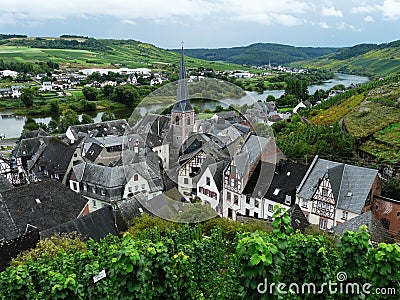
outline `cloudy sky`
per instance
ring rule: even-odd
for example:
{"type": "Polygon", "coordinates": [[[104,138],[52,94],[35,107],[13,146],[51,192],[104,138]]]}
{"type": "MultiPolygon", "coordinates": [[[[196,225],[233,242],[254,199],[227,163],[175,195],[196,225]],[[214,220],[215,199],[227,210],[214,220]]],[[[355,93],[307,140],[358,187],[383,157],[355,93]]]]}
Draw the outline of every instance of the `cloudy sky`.
{"type": "Polygon", "coordinates": [[[400,39],[400,0],[340,0],[336,1],[312,0],[134,0],[0,0],[0,33],[17,33],[32,36],[58,36],[62,34],[73,34],[103,38],[113,38],[134,39],[151,43],[164,48],[176,48],[180,46],[180,41],[184,39],[186,47],[191,48],[205,47],[210,48],[246,45],[257,42],[265,42],[280,43],[298,46],[350,46],[361,43],[381,43],[400,39]]]}

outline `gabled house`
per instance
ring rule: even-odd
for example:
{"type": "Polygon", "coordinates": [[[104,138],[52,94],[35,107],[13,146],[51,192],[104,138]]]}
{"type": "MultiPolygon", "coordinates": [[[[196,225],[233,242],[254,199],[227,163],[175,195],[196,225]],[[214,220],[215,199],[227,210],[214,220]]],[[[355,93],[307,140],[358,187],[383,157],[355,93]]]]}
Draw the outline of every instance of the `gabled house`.
{"type": "Polygon", "coordinates": [[[41,144],[36,152],[27,163],[27,169],[29,176],[29,181],[34,182],[42,180],[46,178],[50,178],[62,181],[67,171],[70,162],[74,154],[75,150],[72,146],[65,143],[56,137],[47,137],[41,144]]]}
{"type": "Polygon", "coordinates": [[[197,197],[201,199],[202,203],[205,204],[210,205],[218,214],[222,216],[222,210],[223,172],[230,160],[226,159],[220,161],[209,164],[204,164],[202,167],[202,171],[196,179],[197,183],[196,185],[197,189],[197,197]]]}
{"type": "Polygon", "coordinates": [[[265,186],[271,182],[273,175],[273,170],[268,170],[268,165],[260,162],[265,162],[274,163],[285,157],[275,143],[273,139],[260,137],[250,133],[245,140],[240,140],[236,143],[230,146],[230,153],[235,152],[230,163],[226,168],[224,172],[223,216],[236,220],[236,214],[246,215],[250,215],[250,209],[252,209],[251,215],[258,218],[260,211],[260,202],[254,198],[262,198],[266,191],[265,186]],[[243,194],[244,189],[258,166],[263,169],[258,172],[265,175],[262,180],[258,180],[254,189],[260,191],[250,196],[243,194]],[[253,202],[249,199],[254,197],[253,202]]]}
{"type": "Polygon", "coordinates": [[[196,183],[195,177],[200,174],[202,166],[204,165],[206,166],[221,160],[228,159],[229,155],[227,154],[226,149],[222,148],[223,145],[220,146],[211,139],[201,144],[198,140],[194,140],[186,149],[185,151],[190,149],[196,149],[188,153],[181,155],[179,158],[178,179],[178,190],[186,197],[193,197],[197,194],[196,183]],[[195,144],[199,142],[199,145],[195,144]]]}
{"type": "Polygon", "coordinates": [[[381,191],[381,184],[377,170],[371,169],[340,163],[322,159],[316,156],[297,190],[296,203],[299,204],[311,224],[318,225],[320,229],[325,230],[351,219],[369,210],[374,195],[380,195],[381,191]]]}
{"type": "Polygon", "coordinates": [[[89,201],[89,210],[93,211],[113,203],[133,196],[139,193],[143,193],[148,198],[152,198],[161,193],[163,188],[160,172],[151,168],[151,164],[141,161],[142,162],[132,163],[128,165],[109,167],[86,162],[78,164],[72,167],[72,173],[69,182],[69,186],[72,190],[85,196],[89,201]]]}
{"type": "Polygon", "coordinates": [[[280,160],[276,165],[272,163],[260,161],[257,166],[251,177],[244,188],[243,193],[246,197],[245,210],[245,216],[252,216],[256,215],[258,218],[272,220],[275,204],[281,204],[287,211],[295,205],[296,195],[296,189],[300,184],[308,168],[307,166],[285,160],[280,160]]]}
{"type": "Polygon", "coordinates": [[[126,120],[113,120],[115,121],[110,121],[95,123],[78,125],[74,125],[69,127],[66,132],[66,136],[69,140],[70,143],[74,143],[77,141],[80,134],[84,135],[88,135],[90,137],[94,137],[117,136],[123,136],[126,130],[130,128],[126,120]]]}

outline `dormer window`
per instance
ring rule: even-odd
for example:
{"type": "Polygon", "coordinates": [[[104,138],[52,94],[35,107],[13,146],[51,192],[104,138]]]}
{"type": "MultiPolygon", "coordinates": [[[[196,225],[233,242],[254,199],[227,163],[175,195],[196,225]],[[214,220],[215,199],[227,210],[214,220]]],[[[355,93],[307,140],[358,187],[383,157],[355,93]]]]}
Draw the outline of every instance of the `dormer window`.
{"type": "Polygon", "coordinates": [[[276,188],[273,193],[274,196],[277,196],[279,194],[280,190],[279,188],[276,188]]]}
{"type": "Polygon", "coordinates": [[[347,220],[348,218],[348,212],[347,211],[343,211],[342,214],[342,218],[343,220],[347,220]]]}
{"type": "Polygon", "coordinates": [[[135,174],[134,177],[134,181],[138,181],[138,174],[135,174]]]}

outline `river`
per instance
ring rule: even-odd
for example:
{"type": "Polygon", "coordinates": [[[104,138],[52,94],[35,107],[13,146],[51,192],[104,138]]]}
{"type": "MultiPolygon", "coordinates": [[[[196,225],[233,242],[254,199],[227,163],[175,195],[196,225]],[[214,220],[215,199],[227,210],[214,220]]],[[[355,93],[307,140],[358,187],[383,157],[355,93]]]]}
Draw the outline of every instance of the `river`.
{"type": "MultiPolygon", "coordinates": [[[[198,103],[192,103],[200,109],[208,108],[212,110],[218,105],[222,105],[223,107],[227,107],[230,105],[238,105],[251,104],[255,100],[265,100],[269,95],[273,95],[276,99],[284,94],[284,90],[267,90],[262,94],[255,92],[249,92],[243,97],[239,99],[226,99],[220,102],[214,101],[209,101],[198,103]]],[[[314,94],[317,89],[327,90],[339,84],[342,84],[347,87],[353,84],[358,84],[367,82],[369,78],[361,76],[336,73],[334,78],[323,82],[319,84],[309,86],[308,88],[310,95],[314,94]]],[[[27,117],[3,117],[3,115],[9,115],[13,113],[12,111],[0,111],[0,134],[5,134],[6,138],[14,138],[19,137],[21,133],[27,117]]],[[[154,105],[152,106],[140,107],[139,112],[143,115],[149,112],[153,112],[158,109],[163,108],[159,105],[154,105]]],[[[114,112],[117,118],[129,117],[129,110],[123,110],[114,112]]],[[[93,114],[88,113],[94,118],[95,122],[101,121],[102,112],[98,112],[93,114]]],[[[45,118],[34,118],[36,122],[40,122],[48,124],[51,118],[47,117],[45,118]]]]}

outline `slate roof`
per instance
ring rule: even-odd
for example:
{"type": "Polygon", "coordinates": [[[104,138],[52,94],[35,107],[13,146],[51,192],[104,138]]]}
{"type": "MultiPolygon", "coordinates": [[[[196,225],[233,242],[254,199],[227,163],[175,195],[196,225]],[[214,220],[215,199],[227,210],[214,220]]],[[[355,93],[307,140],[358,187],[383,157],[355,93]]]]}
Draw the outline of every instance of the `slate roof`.
{"type": "Polygon", "coordinates": [[[3,192],[3,200],[14,222],[19,234],[24,234],[28,224],[36,227],[40,230],[45,230],[66,222],[72,219],[77,218],[88,201],[82,196],[74,192],[59,182],[54,180],[46,180],[41,182],[26,185],[3,192]]]}
{"type": "Polygon", "coordinates": [[[235,162],[237,169],[238,174],[242,177],[249,173],[250,170],[260,157],[260,156],[264,149],[269,143],[270,139],[260,137],[250,134],[240,149],[233,158],[235,162]]]}
{"type": "Polygon", "coordinates": [[[18,231],[7,207],[5,202],[4,202],[1,193],[0,195],[0,240],[9,240],[15,238],[19,235],[18,231]]]}
{"type": "Polygon", "coordinates": [[[286,196],[295,197],[296,190],[303,178],[308,168],[307,166],[288,161],[282,160],[275,165],[268,162],[259,162],[254,172],[243,190],[243,194],[251,194],[259,196],[260,195],[265,198],[276,202],[284,204],[286,196]],[[276,188],[280,191],[275,195],[276,188]],[[256,183],[260,177],[260,183],[256,183]]]}
{"type": "Polygon", "coordinates": [[[241,122],[244,120],[243,116],[235,114],[237,113],[233,111],[222,111],[224,112],[219,112],[215,114],[215,115],[228,121],[231,123],[234,123],[241,122]]]}
{"type": "Polygon", "coordinates": [[[157,136],[164,137],[167,132],[169,131],[171,122],[170,120],[170,116],[169,116],[154,114],[148,113],[150,114],[145,115],[138,123],[131,125],[134,125],[132,131],[140,134],[144,134],[151,133],[157,136]]]}
{"type": "Polygon", "coordinates": [[[12,151],[12,155],[16,157],[32,156],[36,153],[40,146],[44,141],[46,139],[36,137],[35,138],[31,138],[25,139],[20,140],[17,145],[12,151]]]}
{"type": "Polygon", "coordinates": [[[360,214],[363,207],[378,173],[377,170],[340,163],[321,159],[317,155],[307,172],[297,191],[297,196],[301,198],[312,199],[319,182],[324,176],[328,177],[332,187],[335,199],[337,202],[337,208],[355,213],[360,214]]]}
{"type": "Polygon", "coordinates": [[[4,175],[0,174],[0,194],[3,191],[13,188],[13,186],[10,182],[4,175]]]}
{"type": "Polygon", "coordinates": [[[117,225],[116,218],[117,216],[110,205],[108,205],[80,218],[74,219],[67,222],[46,230],[40,231],[40,238],[43,239],[49,238],[55,234],[60,233],[69,233],[76,232],[80,234],[83,240],[87,240],[91,238],[97,241],[105,237],[110,234],[117,236],[119,235],[119,231],[117,225]]]}
{"type": "Polygon", "coordinates": [[[41,128],[37,129],[39,130],[25,131],[23,131],[19,139],[19,140],[33,138],[48,136],[50,135],[47,132],[41,128]]]}
{"type": "Polygon", "coordinates": [[[126,129],[129,128],[128,122],[124,119],[120,120],[116,120],[96,123],[74,125],[69,127],[76,139],[78,137],[78,133],[83,133],[92,135],[94,137],[98,137],[112,135],[120,136],[124,135],[126,129]]]}
{"type": "Polygon", "coordinates": [[[28,164],[28,169],[33,168],[36,164],[40,166],[45,166],[46,170],[55,172],[60,171],[64,171],[67,169],[75,150],[73,147],[63,142],[56,137],[50,137],[46,142],[46,146],[43,151],[40,155],[35,155],[32,159],[28,164]]]}
{"type": "Polygon", "coordinates": [[[362,214],[332,228],[333,232],[343,235],[345,231],[350,231],[357,232],[362,225],[366,225],[370,233],[370,238],[372,242],[379,243],[383,242],[386,243],[393,243],[395,242],[393,238],[389,233],[387,229],[385,229],[381,223],[375,215],[370,211],[362,214]]]}
{"type": "Polygon", "coordinates": [[[291,218],[291,225],[294,230],[300,230],[304,234],[305,230],[309,224],[309,222],[298,204],[294,204],[296,205],[291,206],[289,210],[287,212],[291,218]]]}
{"type": "Polygon", "coordinates": [[[125,172],[123,166],[117,166],[113,167],[103,166],[95,164],[89,162],[85,162],[72,167],[74,173],[79,183],[80,182],[85,182],[94,184],[109,188],[116,187],[120,187],[126,185],[126,177],[125,172]]]}

